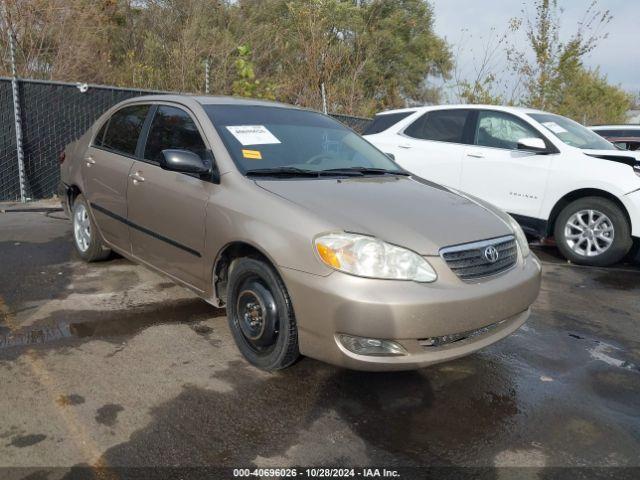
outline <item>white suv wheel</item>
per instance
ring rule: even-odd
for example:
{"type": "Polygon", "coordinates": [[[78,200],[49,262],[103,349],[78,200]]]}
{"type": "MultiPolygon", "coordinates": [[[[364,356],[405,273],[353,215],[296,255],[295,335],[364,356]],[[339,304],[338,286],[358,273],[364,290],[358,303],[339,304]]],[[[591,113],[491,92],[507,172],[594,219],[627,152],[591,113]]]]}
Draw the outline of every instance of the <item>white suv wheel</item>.
{"type": "Polygon", "coordinates": [[[565,240],[568,246],[577,254],[590,257],[600,255],[610,248],[614,240],[615,231],[614,226],[608,216],[601,212],[593,209],[581,210],[573,214],[568,220],[565,225],[565,240]]]}
{"type": "Polygon", "coordinates": [[[628,219],[624,210],[612,200],[600,197],[583,197],[572,202],[564,207],[555,221],[554,232],[557,245],[562,254],[573,263],[597,266],[608,266],[622,260],[631,248],[632,242],[630,227],[628,219]]]}

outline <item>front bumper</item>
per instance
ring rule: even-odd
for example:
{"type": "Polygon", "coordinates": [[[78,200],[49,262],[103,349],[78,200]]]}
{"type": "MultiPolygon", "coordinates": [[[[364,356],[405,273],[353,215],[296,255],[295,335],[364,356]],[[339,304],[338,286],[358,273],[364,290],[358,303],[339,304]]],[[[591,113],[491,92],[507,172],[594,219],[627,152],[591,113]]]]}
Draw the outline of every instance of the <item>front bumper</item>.
{"type": "Polygon", "coordinates": [[[622,199],[627,210],[631,221],[631,225],[632,235],[634,237],[640,238],[640,190],[637,190],[624,196],[622,199]]]}
{"type": "Polygon", "coordinates": [[[431,284],[386,280],[372,280],[336,272],[324,277],[284,268],[282,273],[292,301],[298,325],[300,350],[302,354],[337,365],[359,370],[410,370],[464,356],[504,338],[524,323],[529,314],[529,308],[539,293],[541,270],[539,260],[532,254],[523,263],[521,259],[514,268],[500,275],[473,283],[463,282],[449,269],[440,257],[429,257],[429,261],[439,274],[438,280],[431,284]],[[369,338],[392,340],[405,347],[408,355],[389,357],[359,355],[346,350],[336,337],[340,333],[369,338]],[[475,334],[459,341],[435,347],[423,346],[420,341],[427,338],[463,333],[475,331],[475,334]]]}

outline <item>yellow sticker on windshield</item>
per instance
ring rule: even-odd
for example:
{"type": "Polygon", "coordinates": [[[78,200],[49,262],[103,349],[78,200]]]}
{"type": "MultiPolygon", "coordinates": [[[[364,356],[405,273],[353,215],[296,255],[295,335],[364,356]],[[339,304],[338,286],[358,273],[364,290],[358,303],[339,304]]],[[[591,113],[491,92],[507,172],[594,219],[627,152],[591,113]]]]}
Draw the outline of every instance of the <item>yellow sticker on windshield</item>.
{"type": "Polygon", "coordinates": [[[253,159],[262,159],[262,156],[260,151],[244,149],[242,149],[242,153],[244,158],[253,159]]]}

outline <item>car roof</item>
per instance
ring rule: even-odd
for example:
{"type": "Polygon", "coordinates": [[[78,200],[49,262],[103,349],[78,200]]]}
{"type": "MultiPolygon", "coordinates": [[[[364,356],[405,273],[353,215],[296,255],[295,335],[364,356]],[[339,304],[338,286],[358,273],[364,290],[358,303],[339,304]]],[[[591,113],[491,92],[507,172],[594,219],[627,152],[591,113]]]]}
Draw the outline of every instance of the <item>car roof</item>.
{"type": "Polygon", "coordinates": [[[598,130],[609,129],[616,130],[614,129],[625,130],[640,130],[640,125],[634,124],[630,124],[626,125],[624,124],[621,124],[617,125],[599,125],[587,127],[593,130],[598,130]]]}
{"type": "Polygon", "coordinates": [[[201,105],[233,105],[256,106],[264,106],[295,109],[303,109],[296,106],[278,102],[246,98],[242,98],[227,96],[184,95],[182,94],[158,94],[156,95],[146,95],[132,98],[127,100],[127,102],[145,102],[164,101],[189,104],[187,103],[195,102],[201,105]]]}
{"type": "Polygon", "coordinates": [[[382,115],[405,112],[425,112],[433,110],[456,109],[464,108],[465,109],[486,109],[509,112],[528,113],[548,113],[541,110],[526,107],[506,106],[502,106],[486,104],[444,104],[442,105],[432,105],[409,107],[378,112],[376,115],[382,115]]]}

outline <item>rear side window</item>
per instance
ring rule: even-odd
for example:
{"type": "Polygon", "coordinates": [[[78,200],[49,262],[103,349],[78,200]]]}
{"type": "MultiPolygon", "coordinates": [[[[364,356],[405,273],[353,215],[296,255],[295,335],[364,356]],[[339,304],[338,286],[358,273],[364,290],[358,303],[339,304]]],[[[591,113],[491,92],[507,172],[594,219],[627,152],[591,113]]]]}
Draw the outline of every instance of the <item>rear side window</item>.
{"type": "Polygon", "coordinates": [[[466,122],[469,114],[469,110],[457,109],[448,109],[428,112],[411,124],[404,132],[407,136],[419,139],[455,143],[463,143],[466,122]]]}
{"type": "Polygon", "coordinates": [[[109,120],[101,146],[104,148],[127,155],[134,156],[136,151],[137,142],[150,105],[133,105],[117,111],[109,120]]]}
{"type": "Polygon", "coordinates": [[[394,113],[386,114],[380,114],[375,116],[372,122],[368,125],[363,134],[363,135],[367,135],[376,134],[384,131],[415,112],[413,111],[407,111],[403,112],[394,113]]]}
{"type": "Polygon", "coordinates": [[[204,159],[205,157],[206,147],[202,138],[194,122],[188,113],[179,108],[168,106],[159,106],[153,119],[147,140],[144,156],[145,159],[154,162],[159,163],[162,155],[162,150],[169,149],[178,149],[187,150],[197,154],[204,159]]]}

